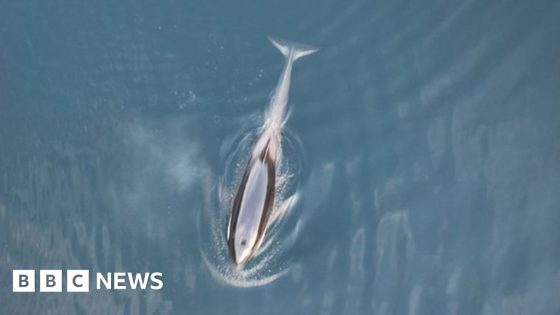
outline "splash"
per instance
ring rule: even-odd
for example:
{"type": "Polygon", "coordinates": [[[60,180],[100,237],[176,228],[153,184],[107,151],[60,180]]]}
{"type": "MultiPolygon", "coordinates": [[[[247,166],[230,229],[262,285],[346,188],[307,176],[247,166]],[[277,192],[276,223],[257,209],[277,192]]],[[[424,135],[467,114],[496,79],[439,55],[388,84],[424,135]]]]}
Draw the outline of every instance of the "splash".
{"type": "Polygon", "coordinates": [[[217,185],[212,187],[211,181],[212,177],[208,178],[205,193],[204,208],[199,212],[198,228],[200,239],[199,245],[203,260],[211,275],[220,282],[239,287],[252,287],[265,285],[274,281],[289,272],[293,260],[292,249],[298,234],[298,209],[297,202],[299,194],[299,187],[305,175],[302,171],[304,162],[300,140],[288,131],[283,132],[282,147],[282,156],[277,167],[277,182],[275,196],[275,201],[271,217],[276,219],[271,220],[261,247],[255,255],[242,269],[233,265],[229,254],[226,239],[227,215],[230,210],[253,145],[258,135],[257,130],[237,135],[225,141],[221,151],[225,162],[217,185]]]}

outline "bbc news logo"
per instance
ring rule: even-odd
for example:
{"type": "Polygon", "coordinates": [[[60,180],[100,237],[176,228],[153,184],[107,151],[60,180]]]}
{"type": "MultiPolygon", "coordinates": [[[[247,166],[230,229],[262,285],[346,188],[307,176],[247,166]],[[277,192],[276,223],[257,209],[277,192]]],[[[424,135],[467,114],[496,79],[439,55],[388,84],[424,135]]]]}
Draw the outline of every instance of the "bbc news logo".
{"type": "MultiPolygon", "coordinates": [[[[161,272],[132,273],[128,272],[100,273],[95,273],[95,290],[124,290],[128,289],[137,290],[144,290],[148,289],[155,290],[159,290],[163,288],[163,276],[161,272]]],[[[65,274],[65,288],[66,292],[90,292],[90,270],[67,270],[65,274]]],[[[39,286],[39,292],[63,292],[63,270],[39,270],[39,276],[38,280],[39,286]]],[[[13,292],[36,292],[36,270],[13,270],[13,292]]]]}

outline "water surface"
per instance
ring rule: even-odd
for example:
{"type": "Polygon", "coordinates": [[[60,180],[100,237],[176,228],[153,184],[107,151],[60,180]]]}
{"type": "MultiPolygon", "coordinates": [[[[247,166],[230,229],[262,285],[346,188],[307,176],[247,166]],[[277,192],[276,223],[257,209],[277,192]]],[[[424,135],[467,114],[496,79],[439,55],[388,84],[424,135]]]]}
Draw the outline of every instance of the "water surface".
{"type": "Polygon", "coordinates": [[[61,1],[7,1],[0,12],[0,313],[13,314],[363,314],[555,314],[560,313],[560,211],[560,18],[560,3],[553,1],[321,1],[264,3],[255,1],[93,1],[80,3],[61,1]],[[203,261],[208,244],[200,218],[204,210],[221,206],[217,187],[230,172],[228,158],[238,153],[240,140],[259,129],[265,107],[283,65],[282,56],[267,42],[269,34],[322,47],[319,53],[296,62],[293,75],[288,128],[296,144],[286,157],[298,167],[296,212],[285,219],[278,236],[295,235],[281,255],[270,258],[288,271],[266,285],[244,288],[217,280],[203,261]],[[163,291],[95,291],[85,294],[16,294],[11,292],[11,269],[89,269],[93,272],[164,272],[163,291]]]}

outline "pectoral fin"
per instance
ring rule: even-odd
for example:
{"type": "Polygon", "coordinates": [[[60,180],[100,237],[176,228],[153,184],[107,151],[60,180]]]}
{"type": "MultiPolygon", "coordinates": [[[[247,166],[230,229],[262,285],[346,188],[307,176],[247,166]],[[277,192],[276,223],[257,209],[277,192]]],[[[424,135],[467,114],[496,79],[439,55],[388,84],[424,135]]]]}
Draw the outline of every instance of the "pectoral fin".
{"type": "Polygon", "coordinates": [[[295,194],[291,196],[280,204],[277,209],[271,213],[271,216],[269,220],[269,224],[268,225],[270,226],[275,223],[278,219],[282,218],[297,202],[299,198],[299,194],[295,192],[295,194]]]}

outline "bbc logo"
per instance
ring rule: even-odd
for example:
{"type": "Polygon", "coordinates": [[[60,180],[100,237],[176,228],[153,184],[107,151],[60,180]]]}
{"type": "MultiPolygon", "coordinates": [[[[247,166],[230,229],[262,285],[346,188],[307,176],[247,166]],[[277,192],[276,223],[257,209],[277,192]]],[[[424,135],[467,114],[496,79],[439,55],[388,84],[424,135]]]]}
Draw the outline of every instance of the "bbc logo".
{"type": "MultiPolygon", "coordinates": [[[[62,292],[62,282],[63,284],[62,270],[39,270],[39,292],[62,292]]],[[[66,292],[89,292],[89,270],[66,270],[66,292]]],[[[13,292],[35,292],[36,288],[35,281],[36,270],[13,270],[13,292]]]]}

